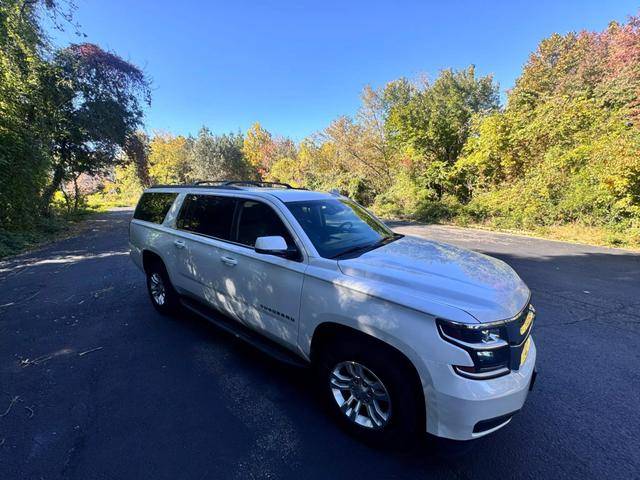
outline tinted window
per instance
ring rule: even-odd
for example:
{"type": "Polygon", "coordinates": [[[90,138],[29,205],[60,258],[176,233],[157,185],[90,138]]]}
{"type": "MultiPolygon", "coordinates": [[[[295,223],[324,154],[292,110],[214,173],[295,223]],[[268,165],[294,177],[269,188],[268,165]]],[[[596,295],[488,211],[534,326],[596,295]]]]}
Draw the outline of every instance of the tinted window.
{"type": "Polygon", "coordinates": [[[232,198],[207,195],[188,195],[181,210],[177,223],[179,229],[226,240],[230,240],[231,229],[236,201],[232,198]]]}
{"type": "Polygon", "coordinates": [[[134,218],[137,219],[160,224],[163,222],[165,217],[177,196],[177,193],[169,193],[152,192],[148,193],[144,193],[140,199],[134,213],[134,218]]]}
{"type": "Polygon", "coordinates": [[[254,201],[244,201],[239,220],[237,241],[242,244],[254,247],[257,238],[264,236],[282,236],[285,240],[290,248],[296,247],[287,229],[281,220],[272,208],[263,203],[254,201]]]}
{"type": "Polygon", "coordinates": [[[291,202],[285,203],[320,254],[326,258],[335,258],[347,252],[378,246],[396,238],[395,234],[361,207],[351,201],[340,199],[328,199],[309,201],[291,202]]]}

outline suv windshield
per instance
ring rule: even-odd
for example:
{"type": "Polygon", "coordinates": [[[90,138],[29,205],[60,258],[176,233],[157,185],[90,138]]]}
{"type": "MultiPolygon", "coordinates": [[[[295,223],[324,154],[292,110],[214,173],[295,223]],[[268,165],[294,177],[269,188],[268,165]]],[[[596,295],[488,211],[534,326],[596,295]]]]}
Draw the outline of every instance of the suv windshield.
{"type": "Polygon", "coordinates": [[[321,200],[286,202],[288,208],[302,227],[320,255],[326,258],[338,258],[343,256],[360,254],[383,245],[401,237],[393,232],[358,205],[346,199],[325,199],[321,200]]]}

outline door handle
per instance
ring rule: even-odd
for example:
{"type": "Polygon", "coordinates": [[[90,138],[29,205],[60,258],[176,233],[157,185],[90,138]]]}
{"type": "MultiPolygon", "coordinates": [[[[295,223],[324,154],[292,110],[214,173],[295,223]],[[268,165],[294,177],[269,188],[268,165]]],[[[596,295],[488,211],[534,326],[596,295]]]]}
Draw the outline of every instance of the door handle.
{"type": "Polygon", "coordinates": [[[238,263],[237,260],[230,257],[225,256],[221,256],[223,257],[220,257],[220,261],[229,266],[234,266],[238,263]]]}
{"type": "Polygon", "coordinates": [[[174,246],[177,248],[181,249],[185,248],[186,244],[185,241],[179,240],[174,240],[174,246]]]}

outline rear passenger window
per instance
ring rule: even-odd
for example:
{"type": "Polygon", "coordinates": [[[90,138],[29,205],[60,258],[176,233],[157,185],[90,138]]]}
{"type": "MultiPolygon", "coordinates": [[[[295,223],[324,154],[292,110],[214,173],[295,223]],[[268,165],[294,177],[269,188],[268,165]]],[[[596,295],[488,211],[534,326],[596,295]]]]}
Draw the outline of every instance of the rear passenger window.
{"type": "Polygon", "coordinates": [[[263,203],[254,201],[244,201],[240,214],[238,226],[238,243],[253,247],[257,238],[264,236],[282,236],[285,240],[289,248],[296,247],[287,229],[281,220],[272,208],[263,203]]]}
{"type": "Polygon", "coordinates": [[[142,195],[135,210],[133,218],[158,224],[163,223],[165,217],[177,196],[177,193],[146,192],[142,195]]]}
{"type": "Polygon", "coordinates": [[[233,198],[208,195],[187,195],[177,221],[177,227],[182,230],[190,231],[196,233],[225,240],[230,240],[234,211],[236,202],[233,198]]]}

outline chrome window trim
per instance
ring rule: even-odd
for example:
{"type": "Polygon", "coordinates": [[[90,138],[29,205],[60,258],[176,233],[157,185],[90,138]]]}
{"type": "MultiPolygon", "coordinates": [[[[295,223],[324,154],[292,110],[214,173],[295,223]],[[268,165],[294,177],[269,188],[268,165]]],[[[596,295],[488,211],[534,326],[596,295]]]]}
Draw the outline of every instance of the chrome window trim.
{"type": "MultiPolygon", "coordinates": [[[[184,192],[184,197],[177,212],[174,219],[174,225],[170,228],[175,232],[179,232],[196,236],[244,248],[255,253],[255,248],[245,244],[234,241],[230,239],[225,239],[181,228],[178,227],[178,221],[182,213],[189,195],[199,195],[216,196],[226,198],[231,198],[235,200],[239,203],[245,201],[255,201],[264,205],[274,211],[293,240],[296,248],[303,258],[296,260],[286,259],[288,260],[300,263],[305,261],[304,252],[307,252],[300,247],[300,240],[296,232],[292,232],[292,228],[287,219],[283,219],[277,208],[260,198],[249,197],[238,195],[220,195],[216,192],[195,193],[193,192],[184,192]]],[[[238,208],[237,204],[234,208],[238,208]]],[[[233,235],[233,231],[230,233],[233,235]]]]}

